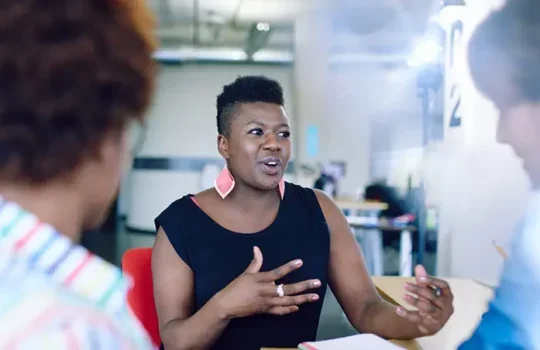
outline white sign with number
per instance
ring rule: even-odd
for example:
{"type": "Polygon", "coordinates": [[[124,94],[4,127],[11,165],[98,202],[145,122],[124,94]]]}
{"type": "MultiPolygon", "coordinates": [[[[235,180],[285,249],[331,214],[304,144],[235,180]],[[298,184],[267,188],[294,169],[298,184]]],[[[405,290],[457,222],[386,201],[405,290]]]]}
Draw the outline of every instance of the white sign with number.
{"type": "Polygon", "coordinates": [[[464,134],[462,125],[468,123],[463,117],[461,99],[462,95],[461,82],[464,72],[465,61],[463,44],[464,16],[466,10],[466,6],[448,6],[443,9],[440,14],[440,23],[446,34],[444,73],[445,78],[444,85],[444,139],[450,138],[462,145],[464,141],[464,134]]]}

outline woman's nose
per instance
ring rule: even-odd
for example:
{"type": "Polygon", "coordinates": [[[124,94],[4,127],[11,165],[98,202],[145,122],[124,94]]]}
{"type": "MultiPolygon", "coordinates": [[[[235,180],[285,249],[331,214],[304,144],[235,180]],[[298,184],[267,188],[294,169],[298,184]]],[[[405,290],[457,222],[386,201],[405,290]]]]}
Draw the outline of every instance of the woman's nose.
{"type": "Polygon", "coordinates": [[[276,136],[271,134],[266,136],[264,145],[264,149],[272,151],[277,151],[281,150],[281,146],[276,136]]]}

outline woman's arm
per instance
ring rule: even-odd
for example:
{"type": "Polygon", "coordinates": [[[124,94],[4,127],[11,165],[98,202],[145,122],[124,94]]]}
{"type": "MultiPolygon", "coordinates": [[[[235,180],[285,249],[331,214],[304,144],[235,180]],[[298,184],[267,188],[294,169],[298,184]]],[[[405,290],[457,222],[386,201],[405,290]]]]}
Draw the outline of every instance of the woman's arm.
{"type": "Polygon", "coordinates": [[[164,230],[160,227],[154,244],[152,258],[152,269],[155,301],[159,320],[161,338],[166,350],[203,349],[210,348],[228,324],[229,319],[219,303],[213,298],[202,308],[192,316],[193,296],[194,290],[193,273],[189,266],[180,258],[172,246],[164,230]]]}
{"type": "MultiPolygon", "coordinates": [[[[376,290],[365,266],[363,255],[342,212],[324,192],[315,191],[317,197],[330,230],[331,235],[329,271],[329,284],[337,299],[351,323],[359,332],[375,334],[385,338],[404,339],[411,339],[426,335],[425,328],[421,322],[425,322],[418,314],[408,312],[383,300],[376,290]],[[399,308],[401,316],[397,314],[399,308]]],[[[432,327],[428,327],[430,332],[439,330],[448,318],[436,320],[432,327]]],[[[429,286],[416,291],[420,296],[427,295],[426,291],[429,286]]],[[[423,297],[418,298],[424,303],[423,297]]]]}

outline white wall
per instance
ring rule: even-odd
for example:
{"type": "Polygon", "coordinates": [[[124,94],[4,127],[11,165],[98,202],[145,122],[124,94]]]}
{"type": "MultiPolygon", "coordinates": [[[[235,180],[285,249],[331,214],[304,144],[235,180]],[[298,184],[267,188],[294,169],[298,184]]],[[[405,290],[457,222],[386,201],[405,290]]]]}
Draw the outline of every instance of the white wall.
{"type": "Polygon", "coordinates": [[[334,153],[346,144],[349,150],[346,154],[349,162],[352,176],[343,182],[349,190],[352,186],[365,185],[371,180],[385,178],[394,186],[405,187],[410,173],[417,181],[420,174],[418,170],[421,159],[413,157],[408,153],[418,154],[416,149],[422,145],[422,116],[421,103],[417,96],[416,77],[416,70],[400,67],[388,68],[375,64],[349,64],[333,67],[332,73],[335,90],[335,98],[334,102],[336,113],[328,122],[336,126],[328,136],[330,145],[329,152],[334,153]],[[363,161],[358,161],[360,155],[363,161]]]}
{"type": "Polygon", "coordinates": [[[325,152],[324,156],[338,155],[345,158],[349,165],[350,174],[343,182],[343,189],[351,193],[355,187],[367,185],[370,180],[370,159],[372,154],[382,151],[400,150],[420,145],[422,141],[421,106],[416,94],[416,74],[413,70],[401,68],[389,69],[377,64],[348,64],[333,67],[330,74],[331,86],[334,90],[331,117],[326,120],[328,132],[324,132],[325,152]]]}
{"type": "MultiPolygon", "coordinates": [[[[295,85],[297,97],[297,118],[302,129],[299,135],[298,154],[302,162],[327,161],[345,161],[347,165],[347,174],[339,184],[340,195],[356,195],[358,189],[368,184],[370,180],[370,162],[371,144],[386,143],[391,147],[391,143],[403,144],[402,140],[416,137],[412,135],[404,136],[403,130],[396,128],[389,133],[392,116],[418,116],[419,103],[416,97],[416,77],[410,70],[397,68],[391,69],[369,57],[355,62],[338,62],[331,59],[332,47],[335,42],[335,31],[330,17],[315,10],[297,18],[295,22],[295,85]],[[318,153],[315,157],[310,154],[305,130],[311,126],[319,128],[318,153]],[[381,132],[372,139],[370,123],[373,119],[384,125],[381,132]]],[[[413,128],[405,128],[414,134],[418,131],[413,128]]],[[[400,118],[400,125],[405,125],[400,118]]]]}
{"type": "Polygon", "coordinates": [[[406,194],[409,178],[411,179],[411,186],[416,187],[419,185],[423,171],[424,162],[423,159],[424,150],[420,147],[400,149],[384,152],[378,152],[372,155],[372,175],[374,180],[382,179],[386,179],[388,184],[399,189],[402,194],[406,194]]]}

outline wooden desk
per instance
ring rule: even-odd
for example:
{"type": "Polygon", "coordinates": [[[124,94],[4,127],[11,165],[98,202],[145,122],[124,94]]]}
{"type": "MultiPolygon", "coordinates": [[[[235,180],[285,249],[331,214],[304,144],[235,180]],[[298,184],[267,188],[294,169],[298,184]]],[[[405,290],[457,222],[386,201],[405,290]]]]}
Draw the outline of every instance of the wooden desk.
{"type": "MultiPolygon", "coordinates": [[[[392,343],[409,350],[454,350],[463,341],[469,337],[476,327],[482,315],[487,309],[487,305],[489,301],[493,296],[493,290],[487,286],[471,279],[453,278],[444,278],[449,283],[454,295],[454,313],[443,329],[433,336],[420,338],[413,341],[406,341],[392,340],[392,343]]],[[[382,297],[388,301],[404,307],[408,309],[415,309],[402,299],[406,291],[403,287],[406,282],[414,282],[413,278],[387,276],[377,276],[372,278],[374,283],[382,297]]],[[[261,349],[264,350],[296,350],[294,349],[261,349]]]]}
{"type": "MultiPolygon", "coordinates": [[[[454,349],[471,335],[480,320],[483,313],[487,310],[488,302],[493,296],[493,290],[487,286],[471,279],[457,278],[445,278],[452,290],[454,295],[454,313],[444,327],[438,333],[433,336],[420,338],[416,340],[422,349],[431,350],[439,350],[454,349]]],[[[406,292],[403,287],[404,283],[410,281],[414,281],[413,278],[382,276],[372,278],[375,285],[383,298],[397,305],[400,305],[408,309],[415,309],[403,300],[403,297],[406,292]]]]}

